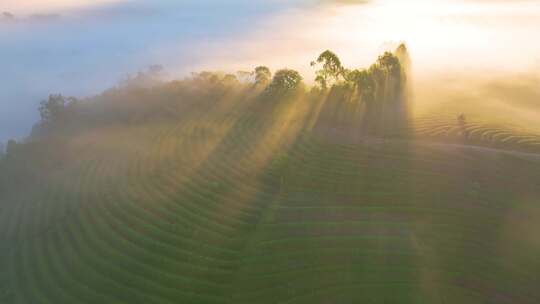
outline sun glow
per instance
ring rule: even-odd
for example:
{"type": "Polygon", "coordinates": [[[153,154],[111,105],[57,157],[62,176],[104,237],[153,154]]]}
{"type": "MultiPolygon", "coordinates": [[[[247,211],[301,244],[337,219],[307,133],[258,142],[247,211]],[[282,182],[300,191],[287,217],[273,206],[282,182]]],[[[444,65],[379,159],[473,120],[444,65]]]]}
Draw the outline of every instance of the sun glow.
{"type": "Polygon", "coordinates": [[[10,12],[16,14],[38,14],[57,13],[64,10],[86,8],[99,5],[115,3],[125,1],[123,0],[1,0],[0,10],[10,12]]]}
{"type": "MultiPolygon", "coordinates": [[[[415,75],[429,77],[433,72],[464,71],[531,71],[540,68],[540,42],[534,39],[540,26],[540,2],[520,0],[510,2],[506,1],[413,0],[409,1],[375,0],[370,2],[357,4],[324,5],[308,11],[294,10],[263,22],[262,27],[251,35],[232,42],[236,47],[234,56],[245,60],[246,68],[257,63],[261,57],[274,68],[287,65],[305,72],[311,71],[309,65],[299,66],[298,62],[316,56],[321,50],[331,49],[338,53],[345,63],[354,67],[364,67],[383,51],[393,49],[399,42],[406,42],[410,49],[413,57],[415,75]]],[[[221,63],[209,61],[209,65],[217,66],[221,63]]],[[[229,54],[219,54],[225,58],[229,54]]]]}
{"type": "Polygon", "coordinates": [[[436,60],[440,68],[447,68],[448,64],[454,65],[457,59],[465,66],[473,65],[478,68],[492,67],[495,62],[501,67],[510,62],[513,67],[517,65],[529,65],[540,49],[540,44],[530,39],[534,34],[536,26],[540,25],[540,8],[538,4],[530,2],[510,3],[471,3],[452,1],[417,1],[382,1],[367,5],[339,7],[329,19],[328,34],[338,40],[349,40],[350,49],[359,49],[367,45],[371,47],[389,42],[406,42],[412,50],[418,64],[426,63],[423,68],[427,68],[436,60]]]}

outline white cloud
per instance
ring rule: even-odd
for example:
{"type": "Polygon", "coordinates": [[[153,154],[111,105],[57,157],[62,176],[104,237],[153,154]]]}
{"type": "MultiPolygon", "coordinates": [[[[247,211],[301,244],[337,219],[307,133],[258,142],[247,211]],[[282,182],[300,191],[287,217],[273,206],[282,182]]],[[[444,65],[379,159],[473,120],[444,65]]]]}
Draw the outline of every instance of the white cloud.
{"type": "Polygon", "coordinates": [[[17,15],[25,15],[40,14],[55,13],[66,10],[73,9],[80,9],[95,6],[120,2],[126,0],[2,0],[0,4],[0,10],[10,12],[17,15]]]}

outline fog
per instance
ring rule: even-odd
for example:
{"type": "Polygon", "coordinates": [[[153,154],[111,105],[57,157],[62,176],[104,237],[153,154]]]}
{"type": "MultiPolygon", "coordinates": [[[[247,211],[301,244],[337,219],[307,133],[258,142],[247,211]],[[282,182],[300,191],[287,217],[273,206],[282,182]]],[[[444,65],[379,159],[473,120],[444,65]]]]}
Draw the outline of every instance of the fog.
{"type": "MultiPolygon", "coordinates": [[[[188,73],[209,58],[218,57],[226,41],[236,37],[242,37],[262,19],[278,13],[285,8],[283,1],[267,1],[256,3],[244,0],[222,1],[213,0],[187,1],[155,0],[151,1],[137,0],[128,1],[106,0],[97,1],[37,0],[4,1],[0,2],[0,11],[9,12],[0,17],[0,65],[2,69],[0,76],[0,141],[5,141],[9,138],[20,138],[28,134],[33,123],[39,119],[37,109],[40,100],[52,93],[61,93],[65,95],[85,96],[95,94],[114,85],[126,77],[154,64],[161,64],[181,76],[188,73]],[[209,41],[220,48],[209,49],[209,41]]],[[[294,1],[288,1],[286,6],[290,8],[294,1]]]]}
{"type": "Polygon", "coordinates": [[[506,117],[509,122],[539,122],[540,41],[536,38],[540,22],[540,1],[522,0],[446,0],[300,1],[223,1],[211,0],[195,1],[115,1],[21,1],[8,1],[7,8],[15,17],[0,21],[0,65],[4,68],[0,78],[2,89],[0,93],[0,141],[28,134],[30,127],[37,119],[37,104],[50,93],[83,96],[95,94],[113,85],[128,75],[153,64],[163,64],[170,78],[182,77],[192,71],[205,69],[231,71],[248,70],[259,64],[269,65],[274,70],[285,66],[300,70],[309,82],[312,73],[309,62],[324,49],[333,49],[348,67],[362,67],[372,62],[381,51],[393,48],[401,41],[407,42],[413,58],[413,78],[418,116],[431,110],[437,111],[446,103],[480,105],[474,109],[464,106],[463,111],[506,117]]]}

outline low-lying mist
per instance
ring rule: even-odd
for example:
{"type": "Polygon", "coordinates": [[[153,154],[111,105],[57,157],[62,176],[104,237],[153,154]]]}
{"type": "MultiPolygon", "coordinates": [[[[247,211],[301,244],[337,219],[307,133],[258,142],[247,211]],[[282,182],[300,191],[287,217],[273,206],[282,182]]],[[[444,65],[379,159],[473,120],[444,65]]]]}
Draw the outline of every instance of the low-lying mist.
{"type": "Polygon", "coordinates": [[[40,100],[46,99],[49,94],[62,93],[66,95],[85,96],[97,94],[121,81],[128,76],[155,64],[162,64],[175,73],[172,77],[187,75],[200,63],[218,55],[223,50],[210,48],[209,43],[222,43],[235,37],[241,37],[261,19],[278,12],[292,4],[284,4],[279,1],[267,1],[260,3],[238,0],[224,2],[215,0],[191,1],[170,1],[166,0],[148,1],[137,0],[127,1],[58,1],[11,1],[0,3],[0,64],[3,68],[0,78],[0,141],[5,141],[9,138],[26,136],[38,118],[37,108],[40,100]]]}
{"type": "Polygon", "coordinates": [[[382,51],[391,50],[400,42],[406,42],[411,52],[412,60],[412,83],[416,116],[422,116],[431,111],[456,117],[461,114],[468,115],[470,119],[499,124],[506,123],[534,129],[539,128],[540,91],[540,42],[534,38],[540,25],[540,4],[536,1],[380,1],[327,1],[315,8],[291,10],[266,22],[262,30],[256,32],[247,39],[240,39],[240,51],[234,50],[237,60],[223,63],[218,60],[203,67],[225,66],[229,69],[253,67],[262,56],[265,63],[274,68],[278,68],[286,64],[301,71],[309,79],[313,73],[306,58],[311,58],[321,50],[330,48],[338,53],[346,66],[365,67],[382,51]]]}
{"type": "Polygon", "coordinates": [[[208,0],[196,3],[161,1],[154,1],[150,4],[142,1],[115,1],[82,9],[61,10],[57,15],[47,9],[48,18],[34,18],[30,12],[0,24],[0,37],[7,46],[0,48],[0,64],[6,68],[0,79],[8,89],[0,91],[0,140],[27,135],[31,126],[38,119],[37,104],[51,93],[79,96],[92,95],[112,86],[128,75],[153,64],[163,64],[169,79],[181,78],[193,71],[222,70],[226,72],[249,71],[262,63],[274,70],[287,67],[300,71],[309,84],[313,79],[313,71],[308,62],[323,50],[332,48],[348,67],[368,67],[382,51],[393,49],[401,42],[406,42],[412,55],[412,82],[415,118],[435,113],[448,116],[467,115],[469,120],[510,124],[533,129],[539,128],[539,100],[540,42],[534,39],[540,24],[540,7],[537,1],[456,0],[410,1],[375,0],[371,1],[293,1],[286,4],[282,1],[267,1],[264,5],[238,1],[224,3],[208,0]]]}
{"type": "Polygon", "coordinates": [[[452,116],[456,117],[461,114],[467,115],[469,119],[481,123],[493,124],[510,126],[528,130],[536,133],[540,131],[540,79],[532,72],[527,73],[487,74],[451,74],[420,80],[415,83],[415,114],[420,117],[429,115],[452,116]]]}

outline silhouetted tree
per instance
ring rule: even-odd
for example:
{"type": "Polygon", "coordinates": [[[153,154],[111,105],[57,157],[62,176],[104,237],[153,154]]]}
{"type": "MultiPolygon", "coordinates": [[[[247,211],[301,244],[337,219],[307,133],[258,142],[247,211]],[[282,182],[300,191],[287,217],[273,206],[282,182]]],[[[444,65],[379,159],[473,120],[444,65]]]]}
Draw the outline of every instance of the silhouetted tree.
{"type": "Polygon", "coordinates": [[[372,103],[375,98],[376,84],[374,79],[371,73],[367,70],[354,70],[347,73],[346,80],[352,84],[353,88],[357,90],[361,101],[367,103],[372,103]]]}
{"type": "Polygon", "coordinates": [[[209,84],[218,84],[220,80],[220,76],[215,73],[207,71],[204,71],[200,72],[195,72],[191,73],[193,81],[209,84]]]}
{"type": "Polygon", "coordinates": [[[408,50],[407,46],[403,43],[402,43],[396,48],[395,52],[394,52],[400,63],[402,68],[403,68],[405,73],[407,73],[409,68],[410,68],[411,63],[411,59],[408,50]]]}
{"type": "Polygon", "coordinates": [[[292,90],[298,88],[301,84],[303,79],[301,75],[297,71],[289,69],[284,69],[277,71],[273,78],[271,83],[268,87],[269,92],[283,92],[292,90]]]}
{"type": "Polygon", "coordinates": [[[272,77],[272,76],[271,72],[269,68],[265,66],[260,66],[256,67],[253,73],[255,77],[255,84],[258,85],[263,86],[267,85],[270,81],[272,77]]]}
{"type": "Polygon", "coordinates": [[[469,132],[467,129],[467,120],[465,114],[461,113],[457,118],[457,123],[460,130],[460,132],[464,139],[467,140],[469,136],[469,132]]]}
{"type": "Polygon", "coordinates": [[[377,62],[382,69],[388,74],[386,75],[398,75],[401,71],[401,66],[399,58],[395,55],[389,52],[385,52],[383,55],[379,56],[377,62]]]}
{"type": "Polygon", "coordinates": [[[53,123],[57,123],[61,122],[66,119],[67,112],[70,107],[74,107],[78,101],[75,97],[65,97],[60,94],[53,95],[49,96],[48,100],[44,100],[40,102],[39,110],[41,118],[42,123],[48,124],[53,123]]]}
{"type": "Polygon", "coordinates": [[[17,147],[18,145],[16,141],[12,139],[10,139],[7,144],[6,149],[6,155],[11,156],[12,156],[16,154],[17,147]]]}
{"type": "Polygon", "coordinates": [[[248,71],[237,71],[236,74],[237,79],[242,82],[251,82],[251,81],[253,78],[253,73],[248,71]]]}
{"type": "Polygon", "coordinates": [[[337,82],[340,78],[345,76],[345,71],[338,56],[334,53],[328,50],[327,50],[320,54],[316,61],[312,61],[311,64],[312,67],[318,64],[322,64],[322,69],[316,71],[316,76],[315,81],[320,85],[323,90],[327,89],[329,82],[332,79],[337,82]]]}
{"type": "Polygon", "coordinates": [[[235,85],[239,83],[238,79],[235,75],[231,74],[226,74],[221,81],[224,85],[229,86],[235,85]]]}
{"type": "Polygon", "coordinates": [[[166,74],[163,65],[150,65],[145,69],[141,70],[134,75],[129,75],[119,83],[120,87],[141,88],[148,88],[153,87],[161,83],[166,74]]]}
{"type": "Polygon", "coordinates": [[[379,64],[374,64],[372,65],[371,65],[367,72],[369,76],[370,76],[374,83],[375,89],[374,96],[374,100],[380,101],[382,98],[384,94],[385,83],[386,77],[384,70],[381,68],[379,64]]]}
{"type": "Polygon", "coordinates": [[[389,52],[385,52],[383,55],[379,56],[376,63],[370,67],[369,71],[376,83],[377,88],[376,99],[379,103],[388,101],[394,98],[400,89],[401,75],[401,65],[399,59],[393,54],[389,52]]]}

